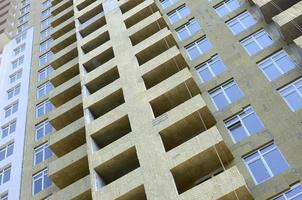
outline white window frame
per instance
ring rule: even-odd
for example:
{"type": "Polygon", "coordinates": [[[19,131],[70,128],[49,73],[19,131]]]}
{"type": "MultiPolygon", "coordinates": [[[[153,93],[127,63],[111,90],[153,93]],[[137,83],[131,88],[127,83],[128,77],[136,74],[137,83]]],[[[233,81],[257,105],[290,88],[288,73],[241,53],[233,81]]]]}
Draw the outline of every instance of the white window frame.
{"type": "Polygon", "coordinates": [[[11,166],[7,166],[9,167],[6,167],[0,170],[0,179],[1,177],[0,181],[0,185],[4,184],[4,183],[9,182],[11,177],[11,166]],[[8,180],[5,182],[4,181],[4,176],[7,171],[9,171],[9,180],[8,180]]]}
{"type": "Polygon", "coordinates": [[[17,101],[9,105],[4,108],[5,118],[7,118],[14,114],[18,111],[19,107],[19,102],[17,101]]]}
{"type": "Polygon", "coordinates": [[[21,89],[21,85],[19,84],[15,86],[7,91],[7,98],[8,100],[20,94],[21,89]]]}
{"type": "Polygon", "coordinates": [[[49,27],[40,32],[40,39],[43,40],[49,37],[50,36],[52,31],[51,32],[51,27],[49,27]]]}
{"type": "Polygon", "coordinates": [[[44,80],[48,77],[49,77],[52,72],[53,72],[53,68],[49,65],[45,67],[38,72],[38,80],[40,81],[44,80]],[[44,78],[41,77],[44,76],[44,78]]]}
{"type": "Polygon", "coordinates": [[[289,72],[290,70],[286,72],[282,70],[282,68],[277,64],[275,60],[279,60],[281,58],[288,57],[294,64],[295,65],[294,68],[297,67],[297,66],[293,59],[291,59],[291,58],[286,51],[282,50],[281,50],[276,53],[275,53],[267,58],[263,60],[259,63],[258,64],[259,67],[263,73],[269,81],[273,81],[272,80],[265,72],[264,69],[271,64],[273,64],[276,69],[280,72],[281,76],[284,74],[289,72]],[[268,61],[270,61],[270,63],[264,64],[268,61]],[[282,57],[278,57],[280,54],[282,57]],[[276,59],[275,59],[277,56],[278,58],[276,59]]]}
{"type": "Polygon", "coordinates": [[[191,18],[193,19],[190,19],[187,23],[180,27],[176,29],[177,34],[180,41],[183,41],[196,34],[197,33],[192,33],[191,31],[190,26],[194,24],[198,24],[199,28],[198,32],[199,30],[200,32],[201,28],[200,25],[196,19],[195,18],[191,18]],[[178,33],[181,31],[185,31],[187,32],[189,36],[186,38],[181,38],[180,34],[178,33]]]}
{"type": "Polygon", "coordinates": [[[302,78],[299,78],[299,79],[283,87],[278,91],[281,96],[293,113],[294,112],[295,112],[301,109],[301,108],[297,110],[293,110],[295,109],[289,104],[285,98],[285,96],[294,92],[296,92],[301,99],[302,99],[302,91],[301,93],[299,89],[296,85],[300,82],[302,82],[302,78]],[[286,90],[291,87],[293,88],[293,89],[289,91],[284,94],[282,94],[284,90],[286,90]]]}
{"type": "Polygon", "coordinates": [[[0,148],[0,152],[4,151],[4,158],[1,160],[0,161],[1,161],[12,155],[14,152],[14,142],[9,142],[11,143],[7,144],[4,146],[0,148]],[[11,152],[10,153],[9,149],[12,148],[11,152]]]}
{"type": "Polygon", "coordinates": [[[44,162],[46,160],[50,158],[46,158],[46,152],[48,148],[50,152],[49,145],[46,141],[46,143],[44,143],[35,148],[34,149],[34,164],[35,166],[40,164],[44,162]],[[42,153],[42,158],[41,162],[37,163],[36,157],[38,156],[36,155],[40,153],[42,153]]]}
{"type": "Polygon", "coordinates": [[[170,22],[171,24],[175,24],[176,23],[182,19],[188,16],[189,15],[182,16],[180,13],[181,10],[184,9],[188,9],[190,15],[191,11],[190,10],[186,5],[187,4],[184,4],[182,5],[171,12],[170,12],[167,14],[170,22]],[[179,19],[174,22],[170,20],[172,19],[170,17],[174,15],[177,15],[178,18],[179,19]]]}
{"type": "Polygon", "coordinates": [[[270,152],[277,149],[279,152],[281,156],[287,164],[289,167],[289,165],[286,160],[284,156],[278,147],[273,143],[271,143],[261,148],[254,151],[243,158],[243,160],[252,178],[256,184],[257,185],[258,185],[266,181],[275,176],[269,166],[267,162],[264,158],[264,154],[265,155],[270,152]],[[261,182],[257,182],[252,172],[248,166],[249,166],[248,164],[252,163],[259,159],[261,160],[267,171],[270,177],[268,179],[264,180],[261,182]],[[245,158],[247,158],[252,155],[256,153],[257,152],[258,154],[259,155],[248,161],[245,160],[245,158]],[[261,150],[273,145],[274,147],[264,152],[261,152],[261,150]]]}
{"type": "Polygon", "coordinates": [[[12,69],[14,69],[20,66],[24,63],[24,56],[23,55],[19,57],[13,61],[12,62],[12,69]]]}
{"type": "Polygon", "coordinates": [[[46,120],[40,123],[35,126],[35,140],[37,141],[49,134],[51,134],[53,130],[53,127],[52,126],[48,120],[46,120]],[[47,133],[46,132],[46,127],[48,124],[52,127],[52,131],[51,131],[47,133]],[[43,136],[39,138],[38,137],[38,132],[39,130],[43,130],[43,136]]]}
{"type": "Polygon", "coordinates": [[[17,123],[16,120],[14,120],[10,122],[9,123],[1,127],[1,139],[2,139],[15,132],[17,127],[17,123]],[[5,136],[3,136],[4,129],[5,130],[7,130],[7,135],[5,136]]]}
{"type": "Polygon", "coordinates": [[[263,29],[261,29],[261,30],[254,33],[241,41],[240,42],[248,54],[248,55],[253,56],[257,54],[268,47],[272,45],[274,42],[271,36],[263,29]],[[261,36],[264,35],[264,34],[268,36],[270,39],[271,37],[272,42],[271,44],[265,47],[261,46],[263,45],[259,43],[257,39],[261,36]],[[248,50],[247,51],[246,45],[251,43],[254,42],[255,42],[260,49],[259,51],[252,55],[248,50]]]}
{"type": "Polygon", "coordinates": [[[36,116],[37,118],[43,116],[47,113],[51,111],[53,108],[53,106],[51,102],[47,99],[47,100],[44,101],[36,105],[36,116]],[[43,108],[43,114],[40,116],[38,116],[38,110],[41,108],[43,108]],[[51,110],[49,111],[46,110],[46,106],[49,102],[51,106],[51,110]]]}
{"type": "Polygon", "coordinates": [[[43,84],[39,86],[38,85],[37,92],[37,98],[40,98],[48,94],[53,88],[53,87],[50,81],[48,81],[43,84]],[[42,95],[40,95],[40,92],[42,92],[42,95]]]}
{"type": "Polygon", "coordinates": [[[50,37],[50,39],[48,39],[40,44],[40,53],[44,53],[45,52],[51,47],[53,41],[50,37]]]}
{"type": "Polygon", "coordinates": [[[46,168],[37,173],[33,175],[32,180],[32,195],[35,195],[46,189],[46,187],[44,185],[44,177],[47,176],[48,178],[48,169],[46,168]],[[34,193],[34,185],[36,180],[39,180],[42,179],[41,184],[42,184],[41,187],[42,185],[41,189],[42,187],[41,191],[36,192],[38,193],[34,193]]]}
{"type": "Polygon", "coordinates": [[[9,76],[10,82],[11,83],[13,83],[20,79],[21,79],[22,75],[22,70],[20,70],[16,72],[9,76]]]}
{"type": "Polygon", "coordinates": [[[209,60],[204,63],[201,64],[196,67],[197,72],[200,79],[202,83],[205,83],[206,82],[201,76],[199,72],[206,68],[207,69],[208,69],[212,76],[212,79],[216,77],[218,77],[216,76],[220,74],[215,74],[212,68],[212,64],[217,62],[220,61],[223,63],[225,70],[226,68],[226,67],[223,62],[219,55],[216,55],[214,56],[209,60]]]}
{"type": "Polygon", "coordinates": [[[14,51],[14,55],[16,56],[25,51],[25,43],[24,43],[20,45],[13,50],[14,51]]]}
{"type": "Polygon", "coordinates": [[[194,48],[196,48],[198,50],[199,54],[199,56],[200,56],[208,52],[209,51],[205,52],[204,52],[200,49],[199,44],[202,43],[206,42],[206,40],[209,44],[210,42],[211,48],[212,50],[213,46],[209,39],[205,36],[193,42],[187,46],[185,47],[186,51],[186,52],[188,56],[191,61],[197,59],[197,56],[196,58],[192,58],[190,54],[189,53],[190,50],[194,48]]]}
{"type": "Polygon", "coordinates": [[[239,5],[239,3],[238,0],[224,0],[223,2],[214,7],[215,10],[217,14],[221,17],[223,17],[238,9],[240,6],[237,8],[233,10],[228,6],[228,3],[233,1],[237,1],[239,5]],[[221,16],[219,12],[218,13],[217,9],[222,7],[223,5],[229,12],[225,15],[221,16]]]}
{"type": "Polygon", "coordinates": [[[251,27],[257,23],[257,21],[249,11],[246,11],[236,16],[227,22],[227,25],[231,31],[234,35],[237,35],[251,27]],[[250,25],[251,26],[247,26],[241,21],[244,19],[248,17],[250,17],[254,19],[254,24],[250,25]],[[237,33],[235,33],[231,27],[236,24],[239,23],[243,29],[241,32],[237,33]]]}
{"type": "Polygon", "coordinates": [[[278,198],[282,197],[286,200],[292,200],[297,197],[302,197],[302,191],[295,194],[294,195],[294,196],[289,197],[288,198],[286,194],[291,192],[297,188],[300,187],[302,187],[302,185],[299,181],[299,183],[297,183],[291,186],[290,189],[284,192],[280,195],[274,198],[273,199],[273,200],[277,200],[278,198]]]}
{"type": "Polygon", "coordinates": [[[222,93],[226,99],[228,103],[228,105],[229,105],[233,103],[227,94],[225,90],[230,87],[234,85],[238,85],[237,86],[240,90],[242,94],[243,95],[244,95],[236,81],[233,79],[230,80],[217,87],[210,91],[209,92],[210,97],[216,110],[219,111],[219,109],[214,100],[214,96],[216,96],[218,94],[222,93]]]}

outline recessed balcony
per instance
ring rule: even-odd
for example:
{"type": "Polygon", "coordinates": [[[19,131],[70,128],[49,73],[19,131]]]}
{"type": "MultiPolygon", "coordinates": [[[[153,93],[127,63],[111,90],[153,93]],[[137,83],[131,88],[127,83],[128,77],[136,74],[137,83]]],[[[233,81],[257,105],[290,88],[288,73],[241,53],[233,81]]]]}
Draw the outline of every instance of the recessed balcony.
{"type": "Polygon", "coordinates": [[[97,0],[82,0],[81,2],[76,5],[77,9],[80,11],[90,5],[96,1],[97,0]]]}
{"type": "Polygon", "coordinates": [[[107,30],[106,32],[104,32],[96,37],[92,39],[88,42],[82,45],[81,47],[84,53],[86,54],[98,47],[110,40],[109,33],[107,30]]]}
{"type": "Polygon", "coordinates": [[[146,0],[130,0],[132,1],[127,1],[120,6],[120,8],[123,14],[124,13],[125,13],[132,9],[141,3],[145,1],[146,0]]]}
{"type": "Polygon", "coordinates": [[[96,55],[88,61],[85,63],[83,65],[86,71],[89,72],[104,64],[110,60],[114,58],[114,55],[112,47],[110,47],[110,48],[102,52],[101,52],[97,55],[96,55]]]}

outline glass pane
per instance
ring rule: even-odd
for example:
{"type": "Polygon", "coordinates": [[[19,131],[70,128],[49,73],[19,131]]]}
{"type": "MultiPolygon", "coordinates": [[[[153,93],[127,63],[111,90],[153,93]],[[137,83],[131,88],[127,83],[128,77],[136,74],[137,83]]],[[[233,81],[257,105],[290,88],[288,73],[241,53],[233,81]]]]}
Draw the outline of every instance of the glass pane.
{"type": "Polygon", "coordinates": [[[212,77],[213,79],[213,76],[207,67],[205,68],[199,69],[199,74],[203,82],[204,81],[205,82],[211,79],[212,77]]]}
{"type": "Polygon", "coordinates": [[[244,30],[244,26],[243,28],[242,26],[239,22],[235,21],[237,22],[231,23],[230,22],[229,26],[233,33],[236,35],[240,33],[244,30]]]}
{"type": "Polygon", "coordinates": [[[215,95],[213,98],[214,101],[216,106],[217,106],[218,110],[220,110],[227,106],[229,104],[225,97],[222,93],[218,93],[220,94],[215,95]]]}
{"type": "Polygon", "coordinates": [[[244,45],[246,49],[249,54],[250,55],[254,55],[258,52],[260,51],[260,47],[253,41],[244,45]]]}
{"type": "Polygon", "coordinates": [[[294,196],[298,194],[301,194],[299,195],[301,199],[302,197],[302,185],[300,184],[296,187],[295,187],[291,190],[285,193],[285,195],[289,198],[294,196]]]}
{"type": "Polygon", "coordinates": [[[285,98],[287,102],[291,107],[294,110],[292,111],[296,111],[300,109],[301,107],[302,109],[302,98],[296,93],[298,92],[293,92],[291,93],[286,96],[285,97],[285,98]]]}
{"type": "Polygon", "coordinates": [[[259,119],[254,112],[253,114],[251,114],[244,118],[242,120],[245,126],[248,130],[250,134],[256,133],[261,131],[263,128],[263,126],[259,119]]]}
{"type": "Polygon", "coordinates": [[[45,159],[47,159],[51,157],[52,155],[52,153],[49,147],[48,146],[45,150],[45,159]]]}
{"type": "Polygon", "coordinates": [[[193,60],[197,58],[200,54],[197,48],[198,47],[194,47],[192,48],[187,50],[187,54],[188,53],[191,60],[193,60]]]}
{"type": "Polygon", "coordinates": [[[183,17],[188,16],[190,14],[190,10],[186,7],[183,7],[183,8],[179,10],[180,15],[183,17]]]}
{"type": "Polygon", "coordinates": [[[225,93],[226,92],[228,96],[231,101],[232,102],[233,102],[241,98],[243,95],[241,91],[237,85],[238,84],[235,84],[225,89],[225,93]]]}
{"type": "Polygon", "coordinates": [[[43,160],[43,151],[38,151],[40,152],[36,152],[35,155],[35,165],[36,165],[42,162],[43,160]]]}
{"type": "Polygon", "coordinates": [[[6,169],[4,172],[3,179],[3,183],[4,183],[10,180],[10,175],[11,169],[9,168],[10,169],[6,169]]]}
{"type": "Polygon", "coordinates": [[[248,166],[250,170],[253,175],[253,176],[258,184],[261,183],[270,178],[270,176],[264,165],[260,159],[257,160],[249,164],[248,165],[248,166]]]}
{"type": "Polygon", "coordinates": [[[289,168],[288,164],[287,163],[284,159],[280,153],[281,152],[277,149],[275,149],[270,152],[264,155],[264,157],[266,161],[274,175],[276,175],[280,173],[289,168]]]}
{"type": "Polygon", "coordinates": [[[229,130],[232,135],[233,138],[235,143],[236,143],[242,140],[247,137],[247,135],[244,129],[240,123],[238,123],[236,124],[231,127],[229,127],[229,130]]]}
{"type": "Polygon", "coordinates": [[[273,80],[279,77],[280,75],[281,77],[281,75],[280,71],[276,68],[276,66],[272,64],[269,65],[264,68],[263,69],[264,72],[269,79],[269,80],[273,80]]]}
{"type": "Polygon", "coordinates": [[[201,28],[198,22],[196,21],[195,21],[188,26],[188,27],[191,32],[192,35],[200,31],[201,29],[201,28]]]}
{"type": "Polygon", "coordinates": [[[41,178],[34,181],[34,194],[35,194],[41,191],[42,189],[42,179],[41,178]]]}
{"type": "Polygon", "coordinates": [[[256,22],[256,20],[248,13],[245,17],[241,18],[242,23],[244,24],[246,28],[247,28],[255,24],[256,22]]]}
{"type": "Polygon", "coordinates": [[[5,157],[5,149],[4,149],[0,151],[0,160],[3,160],[5,157]]]}
{"type": "Polygon", "coordinates": [[[14,146],[13,144],[12,144],[8,146],[7,151],[7,156],[8,156],[12,155],[14,146]]]}
{"type": "Polygon", "coordinates": [[[262,47],[263,48],[265,48],[269,46],[273,43],[271,38],[266,34],[264,34],[259,37],[257,37],[257,40],[262,47]]]}
{"type": "Polygon", "coordinates": [[[215,75],[219,75],[220,74],[225,70],[225,66],[221,60],[217,60],[219,61],[216,61],[210,64],[213,71],[215,75]]]}
{"type": "Polygon", "coordinates": [[[295,68],[295,65],[293,61],[287,56],[281,58],[277,60],[276,61],[277,65],[282,69],[284,73],[285,73],[295,68]]]}
{"type": "Polygon", "coordinates": [[[229,10],[224,6],[226,5],[223,5],[217,8],[216,9],[217,13],[222,17],[228,14],[229,12],[229,10]]]}
{"type": "Polygon", "coordinates": [[[178,13],[174,13],[170,15],[169,16],[170,22],[173,24],[177,22],[179,19],[178,15],[176,14],[178,13]]]}
{"type": "Polygon", "coordinates": [[[205,39],[203,40],[199,42],[198,41],[198,45],[201,51],[204,53],[208,52],[212,47],[212,46],[209,40],[207,39],[205,39]]]}
{"type": "Polygon", "coordinates": [[[52,132],[52,127],[50,123],[48,121],[45,126],[45,135],[46,135],[51,132],[52,132]]]}
{"type": "Polygon", "coordinates": [[[190,36],[186,29],[184,28],[185,29],[178,30],[178,34],[180,39],[183,40],[184,40],[190,36]]]}
{"type": "Polygon", "coordinates": [[[52,185],[52,183],[50,179],[48,177],[46,173],[44,176],[44,189],[47,188],[52,185]]]}
{"type": "Polygon", "coordinates": [[[231,1],[227,2],[228,7],[232,10],[234,10],[240,7],[240,5],[238,1],[236,0],[229,0],[231,1]]]}

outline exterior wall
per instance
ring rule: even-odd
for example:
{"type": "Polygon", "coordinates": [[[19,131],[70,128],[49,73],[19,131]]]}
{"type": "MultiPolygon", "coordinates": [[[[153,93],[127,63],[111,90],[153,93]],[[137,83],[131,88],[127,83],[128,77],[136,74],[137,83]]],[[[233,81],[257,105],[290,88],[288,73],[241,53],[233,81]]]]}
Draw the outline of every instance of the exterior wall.
{"type": "Polygon", "coordinates": [[[24,32],[26,35],[26,39],[18,44],[16,44],[16,39],[11,40],[5,47],[2,55],[1,68],[1,87],[0,91],[1,97],[0,105],[1,109],[0,122],[2,128],[7,124],[12,121],[16,121],[16,130],[12,133],[4,138],[0,139],[0,148],[4,147],[4,146],[13,142],[14,144],[13,154],[0,162],[0,170],[8,166],[11,166],[10,180],[4,184],[0,185],[0,194],[8,193],[8,199],[20,199],[21,181],[22,175],[23,155],[25,135],[26,121],[26,115],[28,107],[28,96],[30,80],[31,61],[32,57],[33,29],[31,28],[24,32]],[[5,118],[4,113],[4,108],[12,103],[18,101],[18,111],[7,118],[5,118]],[[7,91],[16,85],[20,85],[20,93],[16,96],[8,100],[7,91]],[[9,76],[15,72],[20,71],[18,70],[22,69],[22,77],[18,80],[13,83],[10,83],[9,76]],[[24,62],[20,67],[19,65],[16,69],[12,69],[12,62],[18,57],[24,55],[24,62]],[[14,49],[21,44],[25,44],[25,50],[17,56],[14,56],[14,49]]]}

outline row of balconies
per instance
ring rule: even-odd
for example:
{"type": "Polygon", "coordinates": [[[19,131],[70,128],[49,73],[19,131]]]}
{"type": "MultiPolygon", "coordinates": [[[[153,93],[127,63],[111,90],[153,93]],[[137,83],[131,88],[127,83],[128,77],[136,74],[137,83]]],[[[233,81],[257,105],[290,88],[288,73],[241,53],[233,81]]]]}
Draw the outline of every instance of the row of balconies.
{"type": "MultiPolygon", "coordinates": [[[[59,158],[51,164],[49,170],[50,176],[56,185],[63,190],[55,194],[59,197],[75,188],[80,188],[72,198],[89,193],[90,187],[81,185],[92,177],[97,179],[97,198],[126,200],[131,199],[147,199],[143,184],[142,174],[133,136],[118,70],[104,16],[100,15],[102,11],[99,5],[95,7],[96,1],[76,1],[79,12],[75,14],[79,21],[80,33],[84,40],[79,41],[82,52],[81,62],[87,72],[83,78],[82,83],[89,93],[82,104],[81,89],[76,60],[78,55],[76,45],[67,43],[63,45],[58,42],[56,46],[57,52],[52,63],[56,70],[51,79],[57,86],[50,95],[51,99],[57,107],[50,115],[50,120],[57,132],[51,137],[50,146],[54,152],[59,158]],[[85,136],[91,139],[94,147],[90,167],[93,171],[89,174],[86,142],[85,136]],[[84,111],[90,113],[92,119],[85,127],[83,116],[84,111]],[[73,72],[67,78],[61,74],[68,71],[73,72]]],[[[209,199],[208,190],[212,188],[217,190],[213,198],[220,199],[231,198],[235,190],[242,199],[250,199],[244,180],[236,168],[228,164],[233,158],[218,131],[214,126],[215,120],[207,108],[193,79],[187,64],[177,47],[176,42],[159,12],[157,7],[153,0],[142,1],[138,0],[130,1],[123,0],[119,2],[129,34],[137,60],[140,66],[139,71],[146,87],[146,94],[154,115],[154,124],[161,138],[168,157],[172,176],[181,199],[189,199],[192,195],[209,199]],[[170,116],[165,120],[159,120],[164,116],[170,116]]],[[[66,38],[73,37],[71,32],[66,38]]]]}

